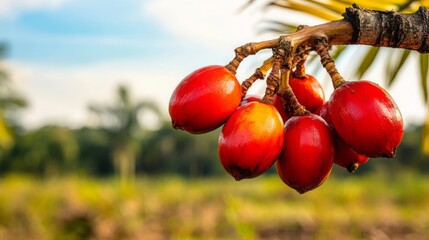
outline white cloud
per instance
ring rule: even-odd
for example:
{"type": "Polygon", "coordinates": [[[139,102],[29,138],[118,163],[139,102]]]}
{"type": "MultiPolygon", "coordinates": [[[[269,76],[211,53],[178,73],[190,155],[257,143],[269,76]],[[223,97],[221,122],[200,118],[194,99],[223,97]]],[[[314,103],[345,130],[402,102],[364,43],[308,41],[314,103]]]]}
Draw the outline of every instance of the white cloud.
{"type": "Polygon", "coordinates": [[[276,35],[270,34],[261,34],[260,29],[260,25],[263,20],[284,19],[301,24],[312,25],[319,24],[325,21],[320,19],[305,15],[305,17],[294,12],[286,12],[277,8],[265,8],[266,1],[257,1],[247,6],[248,0],[219,0],[215,1],[211,0],[154,0],[152,1],[142,1],[142,14],[153,18],[166,30],[176,35],[196,43],[220,49],[228,49],[240,46],[246,43],[276,37],[276,35]]]}
{"type": "Polygon", "coordinates": [[[39,9],[53,9],[57,8],[69,0],[0,0],[0,16],[15,16],[22,12],[27,11],[29,11],[39,9]]]}
{"type": "Polygon", "coordinates": [[[21,92],[28,100],[30,105],[22,114],[22,122],[26,127],[33,128],[48,124],[58,124],[77,127],[90,123],[87,107],[90,103],[97,104],[105,104],[114,103],[116,87],[121,84],[128,86],[132,95],[135,100],[150,99],[158,103],[165,116],[167,115],[169,98],[178,82],[186,73],[178,69],[170,68],[168,72],[162,70],[162,66],[157,67],[152,65],[133,62],[113,62],[96,64],[84,67],[66,67],[39,65],[35,65],[19,62],[12,62],[8,67],[17,90],[21,92]]]}
{"type": "Polygon", "coordinates": [[[254,11],[248,10],[239,12],[239,9],[248,1],[244,0],[237,1],[223,0],[179,0],[175,1],[167,0],[157,0],[155,1],[143,1],[142,8],[142,14],[152,17],[156,21],[166,30],[176,35],[196,43],[220,49],[229,49],[236,47],[249,41],[254,41],[256,38],[256,24],[260,21],[261,11],[254,11]]]}

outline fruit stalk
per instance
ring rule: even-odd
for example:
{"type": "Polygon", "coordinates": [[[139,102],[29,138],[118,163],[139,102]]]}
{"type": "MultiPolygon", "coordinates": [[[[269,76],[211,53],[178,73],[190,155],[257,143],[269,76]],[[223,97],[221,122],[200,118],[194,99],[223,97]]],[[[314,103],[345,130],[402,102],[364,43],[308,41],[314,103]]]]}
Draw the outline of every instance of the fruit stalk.
{"type": "Polygon", "coordinates": [[[303,78],[306,76],[305,69],[305,63],[310,52],[311,48],[304,48],[303,46],[299,46],[297,52],[296,57],[295,55],[292,62],[292,66],[296,66],[296,67],[293,73],[293,76],[299,78],[303,78]]]}
{"type": "Polygon", "coordinates": [[[277,48],[273,49],[273,64],[272,69],[267,79],[267,85],[264,97],[261,101],[268,104],[272,104],[274,94],[278,91],[280,84],[280,78],[279,74],[280,72],[280,68],[282,64],[284,55],[285,55],[285,50],[281,48],[277,48]]]}
{"type": "Polygon", "coordinates": [[[289,116],[299,116],[309,114],[310,112],[306,110],[304,106],[301,105],[293,92],[292,88],[288,85],[288,86],[284,91],[279,93],[280,96],[282,100],[283,107],[289,116]]]}
{"type": "Polygon", "coordinates": [[[305,55],[306,48],[302,47],[298,47],[296,50],[298,51],[295,56],[295,49],[289,41],[282,41],[279,47],[275,51],[280,58],[281,56],[282,62],[280,69],[280,85],[276,92],[281,99],[282,105],[286,112],[291,116],[300,115],[304,115],[308,113],[304,106],[299,103],[289,83],[289,80],[292,70],[298,62],[306,58],[300,55],[305,55]]]}
{"type": "Polygon", "coordinates": [[[244,81],[243,81],[241,85],[242,91],[242,96],[244,97],[246,94],[248,90],[253,84],[256,80],[260,79],[264,79],[267,72],[272,68],[273,63],[273,59],[272,57],[264,61],[263,65],[255,70],[254,74],[253,74],[248,78],[244,81]]]}
{"type": "Polygon", "coordinates": [[[321,59],[321,62],[323,66],[326,70],[330,76],[334,87],[336,89],[341,85],[346,82],[345,81],[341,75],[339,73],[332,58],[329,54],[329,49],[330,47],[328,43],[326,38],[315,38],[315,49],[316,51],[319,55],[321,59]]]}

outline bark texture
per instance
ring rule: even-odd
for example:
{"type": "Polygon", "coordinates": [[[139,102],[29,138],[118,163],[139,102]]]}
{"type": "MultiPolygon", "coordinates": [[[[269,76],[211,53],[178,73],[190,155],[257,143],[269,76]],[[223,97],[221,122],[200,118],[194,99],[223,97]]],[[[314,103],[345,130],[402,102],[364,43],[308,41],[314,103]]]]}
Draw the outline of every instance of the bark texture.
{"type": "Polygon", "coordinates": [[[407,14],[390,11],[379,11],[363,9],[354,4],[353,7],[347,8],[345,13],[343,15],[344,19],[350,23],[353,27],[353,34],[351,44],[362,44],[380,47],[388,47],[408,49],[417,51],[421,53],[429,53],[429,40],[428,36],[429,32],[429,15],[428,10],[424,7],[420,7],[415,13],[407,14]]]}

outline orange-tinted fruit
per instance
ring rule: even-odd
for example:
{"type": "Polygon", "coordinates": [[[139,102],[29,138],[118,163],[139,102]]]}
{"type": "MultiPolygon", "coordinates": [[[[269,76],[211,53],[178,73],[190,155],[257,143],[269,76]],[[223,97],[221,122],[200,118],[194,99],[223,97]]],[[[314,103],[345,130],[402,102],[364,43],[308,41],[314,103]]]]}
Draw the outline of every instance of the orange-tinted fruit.
{"type": "Polygon", "coordinates": [[[250,102],[238,108],[236,112],[229,118],[223,127],[219,137],[218,148],[219,157],[222,165],[228,173],[232,175],[237,180],[259,176],[270,168],[276,160],[283,146],[283,123],[279,114],[275,108],[271,105],[259,102],[250,102]]]}

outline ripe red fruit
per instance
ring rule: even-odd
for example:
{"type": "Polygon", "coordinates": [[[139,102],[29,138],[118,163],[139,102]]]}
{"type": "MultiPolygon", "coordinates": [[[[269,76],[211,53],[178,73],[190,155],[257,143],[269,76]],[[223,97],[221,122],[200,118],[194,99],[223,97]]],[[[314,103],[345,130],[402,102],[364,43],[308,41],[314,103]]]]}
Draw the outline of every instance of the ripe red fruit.
{"type": "MultiPolygon", "coordinates": [[[[307,74],[304,78],[293,77],[293,76],[289,79],[289,83],[299,103],[305,107],[309,111],[313,113],[324,103],[325,99],[323,87],[320,84],[313,76],[307,74]]],[[[277,108],[281,115],[284,122],[286,122],[291,116],[288,115],[283,107],[281,100],[279,96],[275,95],[273,101],[274,106],[277,108]]]]}
{"type": "MultiPolygon", "coordinates": [[[[369,158],[365,156],[359,154],[354,151],[339,137],[334,128],[332,129],[334,138],[335,146],[334,163],[340,166],[346,168],[350,172],[356,171],[359,166],[367,162],[369,158]]],[[[332,122],[328,113],[328,102],[326,102],[315,112],[320,116],[332,127],[332,122]]]]}
{"type": "Polygon", "coordinates": [[[294,77],[289,78],[289,84],[298,100],[307,110],[313,113],[324,103],[325,99],[323,87],[320,84],[312,75],[306,74],[306,76],[302,78],[294,77]]]}
{"type": "Polygon", "coordinates": [[[178,85],[170,98],[169,107],[169,111],[172,121],[173,128],[184,130],[196,134],[208,132],[217,128],[223,124],[232,113],[236,110],[240,103],[242,95],[241,87],[235,76],[223,66],[212,65],[204,67],[197,70],[185,77],[178,85]]]}
{"type": "Polygon", "coordinates": [[[327,179],[332,169],[334,157],[334,142],[332,132],[330,127],[321,117],[314,114],[299,116],[294,116],[287,121],[284,128],[284,139],[283,148],[279,157],[276,163],[277,172],[282,181],[297,191],[301,194],[318,187],[327,179]]]}
{"type": "Polygon", "coordinates": [[[238,108],[227,121],[224,126],[219,137],[218,148],[219,157],[222,164],[226,171],[234,177],[237,181],[246,178],[253,178],[262,174],[272,166],[280,153],[283,145],[283,123],[279,114],[275,108],[271,105],[259,102],[250,102],[238,108]]]}
{"type": "Polygon", "coordinates": [[[336,137],[335,140],[335,154],[334,163],[342,167],[347,169],[348,172],[355,172],[359,166],[360,166],[366,163],[369,159],[368,157],[359,154],[352,150],[340,137],[336,137]]]}
{"type": "Polygon", "coordinates": [[[334,127],[339,136],[356,152],[367,157],[394,157],[396,149],[402,139],[404,131],[402,117],[397,105],[386,91],[374,83],[367,81],[357,81],[353,82],[346,82],[336,89],[328,102],[328,111],[334,127]]]}

